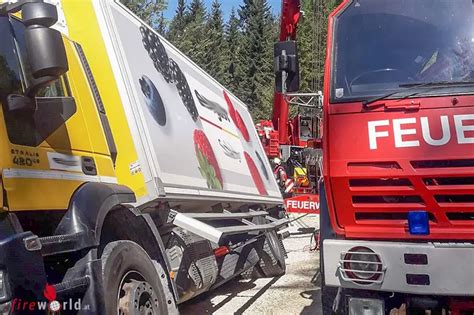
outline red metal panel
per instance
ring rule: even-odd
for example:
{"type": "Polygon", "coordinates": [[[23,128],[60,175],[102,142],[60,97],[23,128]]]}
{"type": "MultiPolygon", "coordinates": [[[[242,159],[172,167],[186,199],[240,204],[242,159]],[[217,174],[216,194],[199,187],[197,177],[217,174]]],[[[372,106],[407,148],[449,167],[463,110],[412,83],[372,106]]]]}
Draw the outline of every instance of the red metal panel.
{"type": "MultiPolygon", "coordinates": [[[[437,239],[474,240],[474,204],[473,200],[474,190],[474,143],[458,143],[459,125],[456,131],[454,115],[474,115],[474,96],[441,97],[396,101],[378,101],[368,111],[360,103],[330,104],[331,62],[333,47],[333,35],[334,19],[352,0],[345,0],[329,17],[324,89],[323,120],[323,172],[331,222],[336,233],[352,238],[383,239],[437,239]],[[407,232],[406,213],[412,210],[424,210],[430,213],[431,235],[415,237],[407,232]],[[421,117],[427,118],[431,139],[442,139],[441,116],[448,116],[450,134],[449,141],[437,146],[428,144],[422,134],[421,117]],[[387,136],[378,133],[373,141],[377,148],[370,148],[368,121],[383,121],[375,130],[387,132],[387,136]],[[398,127],[397,142],[394,137],[394,119],[412,119],[408,121],[396,121],[398,127]],[[400,141],[400,129],[414,129],[414,134],[403,134],[400,141]],[[407,141],[415,141],[416,146],[405,146],[407,141]],[[414,120],[414,124],[405,124],[414,120]]],[[[469,128],[464,129],[462,137],[471,138],[474,134],[469,128]]],[[[472,121],[464,121],[464,127],[474,125],[472,121]]]]}
{"type": "Polygon", "coordinates": [[[329,169],[330,153],[328,140],[331,135],[328,122],[329,116],[329,100],[331,76],[330,66],[332,54],[333,40],[334,19],[352,0],[344,0],[329,16],[327,39],[326,57],[324,79],[323,95],[325,95],[323,102],[323,126],[321,135],[323,140],[322,146],[323,148],[323,161],[328,161],[323,164],[323,174],[325,185],[330,220],[334,230],[338,234],[344,234],[344,229],[342,229],[337,220],[337,217],[334,205],[334,199],[332,193],[332,186],[329,169]]]}
{"type": "MultiPolygon", "coordinates": [[[[419,99],[421,109],[414,111],[363,111],[360,104],[345,105],[344,109],[327,116],[326,123],[332,128],[327,140],[329,144],[326,163],[331,185],[331,191],[339,225],[344,228],[346,236],[350,238],[445,239],[474,239],[474,143],[470,142],[474,137],[474,131],[468,130],[474,123],[474,107],[474,98],[470,96],[464,97],[457,97],[464,106],[453,106],[450,97],[419,99]],[[430,235],[425,237],[415,237],[407,232],[406,213],[414,210],[427,211],[430,215],[430,235]],[[445,144],[432,145],[426,139],[428,134],[433,139],[447,138],[445,144]],[[450,133],[443,133],[441,126],[441,116],[447,117],[450,133]],[[387,122],[378,126],[371,133],[369,125],[375,121],[387,122]],[[421,122],[422,118],[427,120],[429,125],[422,126],[421,122]],[[405,135],[398,130],[410,132],[405,135]],[[458,117],[464,118],[461,124],[458,117]]],[[[336,109],[339,104],[329,105],[336,109]]]]}

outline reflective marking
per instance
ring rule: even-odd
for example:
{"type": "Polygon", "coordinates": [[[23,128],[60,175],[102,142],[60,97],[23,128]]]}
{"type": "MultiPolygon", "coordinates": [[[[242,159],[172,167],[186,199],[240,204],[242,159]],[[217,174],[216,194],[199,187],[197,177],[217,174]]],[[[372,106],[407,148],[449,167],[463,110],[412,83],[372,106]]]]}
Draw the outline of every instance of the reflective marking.
{"type": "Polygon", "coordinates": [[[81,174],[66,172],[59,171],[39,170],[17,169],[4,169],[2,176],[5,178],[13,178],[36,179],[50,179],[78,181],[89,182],[117,183],[116,177],[102,176],[93,176],[81,174]]]}

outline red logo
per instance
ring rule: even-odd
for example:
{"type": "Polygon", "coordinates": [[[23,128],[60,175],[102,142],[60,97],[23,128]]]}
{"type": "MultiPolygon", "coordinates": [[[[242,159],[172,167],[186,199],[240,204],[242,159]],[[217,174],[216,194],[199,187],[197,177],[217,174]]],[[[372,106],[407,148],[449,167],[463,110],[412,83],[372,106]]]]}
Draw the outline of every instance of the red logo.
{"type": "Polygon", "coordinates": [[[45,288],[43,292],[44,297],[50,302],[57,299],[56,298],[57,295],[55,287],[52,285],[46,284],[45,288]]]}
{"type": "Polygon", "coordinates": [[[45,288],[43,292],[44,297],[48,300],[48,307],[51,312],[56,313],[54,312],[59,312],[61,308],[61,304],[56,300],[57,294],[55,287],[52,285],[46,284],[45,288]]]}

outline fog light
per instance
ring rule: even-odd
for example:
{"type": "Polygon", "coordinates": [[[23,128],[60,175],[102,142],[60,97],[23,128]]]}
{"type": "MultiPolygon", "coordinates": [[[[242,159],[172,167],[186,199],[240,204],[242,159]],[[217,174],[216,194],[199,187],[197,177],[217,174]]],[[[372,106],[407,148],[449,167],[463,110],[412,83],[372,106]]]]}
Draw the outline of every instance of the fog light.
{"type": "Polygon", "coordinates": [[[349,315],[384,315],[384,301],[376,299],[356,298],[349,298],[349,315]]]}
{"type": "Polygon", "coordinates": [[[343,258],[342,264],[343,268],[342,269],[346,274],[348,278],[361,281],[358,281],[362,284],[367,284],[376,282],[382,277],[383,273],[383,265],[380,258],[378,254],[366,247],[359,246],[353,248],[346,252],[343,258]]]}

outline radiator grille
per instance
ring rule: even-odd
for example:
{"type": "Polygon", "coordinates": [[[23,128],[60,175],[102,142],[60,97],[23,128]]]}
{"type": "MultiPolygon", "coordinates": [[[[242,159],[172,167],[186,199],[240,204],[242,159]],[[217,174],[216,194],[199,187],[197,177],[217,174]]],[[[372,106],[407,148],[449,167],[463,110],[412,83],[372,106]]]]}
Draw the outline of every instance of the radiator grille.
{"type": "Polygon", "coordinates": [[[438,239],[456,238],[459,231],[459,238],[474,237],[472,230],[474,226],[474,159],[460,159],[458,160],[430,160],[387,162],[348,162],[345,174],[333,177],[332,182],[334,201],[337,209],[338,221],[345,229],[360,234],[369,229],[399,229],[395,232],[406,238],[411,237],[407,232],[407,219],[409,211],[426,211],[429,216],[431,229],[438,239]]]}

